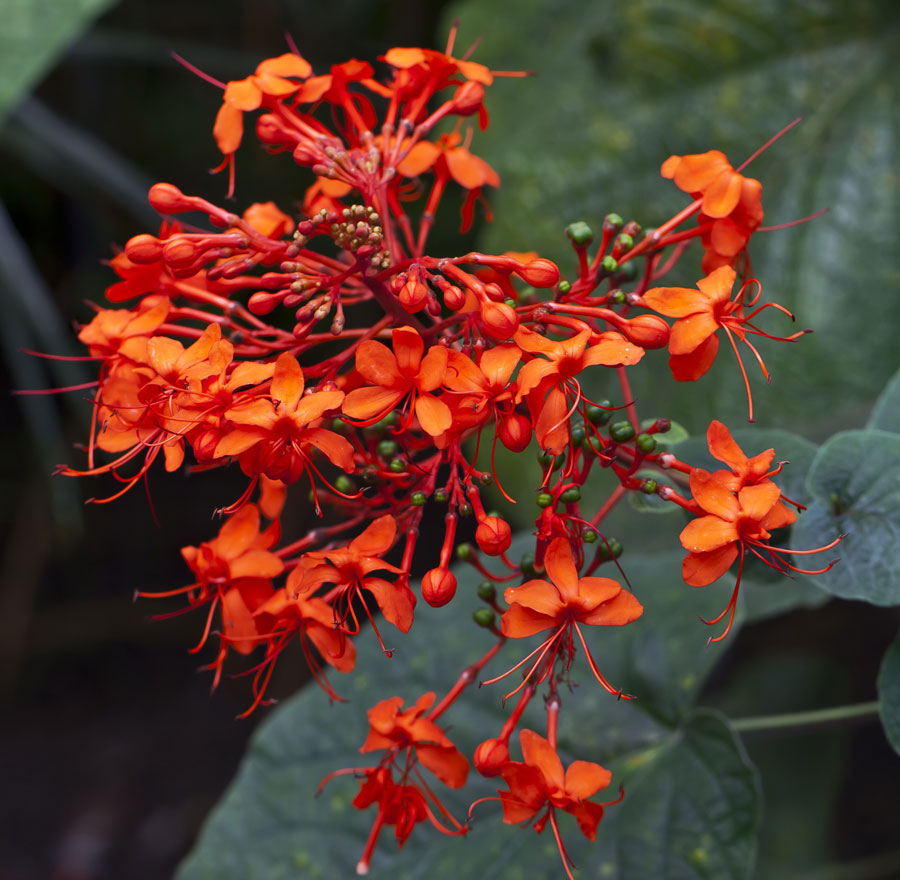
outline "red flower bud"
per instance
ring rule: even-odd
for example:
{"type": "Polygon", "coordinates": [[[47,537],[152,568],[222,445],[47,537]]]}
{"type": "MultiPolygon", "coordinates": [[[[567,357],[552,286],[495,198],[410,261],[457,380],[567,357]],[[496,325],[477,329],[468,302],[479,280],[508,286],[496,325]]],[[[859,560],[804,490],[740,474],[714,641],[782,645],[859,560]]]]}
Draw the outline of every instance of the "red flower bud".
{"type": "Polygon", "coordinates": [[[454,575],[446,568],[439,567],[430,570],[423,576],[421,588],[423,598],[428,604],[434,607],[440,607],[450,602],[454,597],[457,587],[457,581],[454,575]]]}
{"type": "Polygon", "coordinates": [[[476,530],[476,541],[484,553],[491,556],[498,556],[509,548],[511,541],[511,527],[502,519],[495,516],[486,516],[479,524],[476,530]]]}
{"type": "Polygon", "coordinates": [[[521,267],[514,270],[526,283],[538,288],[548,288],[559,282],[559,268],[549,259],[538,258],[521,267]]]}
{"type": "Polygon", "coordinates": [[[511,413],[503,418],[498,428],[498,436],[502,444],[512,452],[521,453],[529,444],[531,439],[532,427],[528,418],[518,413],[511,413]]]}
{"type": "Polygon", "coordinates": [[[262,142],[271,145],[283,145],[293,143],[296,139],[296,134],[292,135],[278,118],[272,114],[264,114],[257,119],[256,126],[257,135],[262,142]]]}
{"type": "Polygon", "coordinates": [[[458,286],[452,285],[444,289],[443,298],[445,306],[453,311],[458,311],[465,305],[466,299],[465,293],[458,286]]]}
{"type": "Polygon", "coordinates": [[[670,328],[665,320],[655,315],[645,314],[627,320],[619,326],[620,331],[631,341],[640,346],[647,349],[658,349],[666,346],[669,342],[670,328]]]}
{"type": "Polygon", "coordinates": [[[154,209],[163,214],[171,214],[195,209],[194,201],[191,197],[185,196],[181,190],[171,184],[165,183],[156,183],[149,189],[148,200],[154,209]]]}
{"type": "Polygon", "coordinates": [[[403,286],[399,293],[398,297],[403,307],[407,312],[412,313],[420,311],[426,304],[428,297],[428,288],[425,284],[413,277],[403,286]]]}
{"type": "Polygon", "coordinates": [[[478,111],[482,105],[485,93],[483,85],[474,81],[467,81],[457,88],[451,101],[452,107],[452,112],[460,116],[468,116],[478,111]]]}
{"type": "Polygon", "coordinates": [[[202,253],[202,249],[194,243],[183,239],[176,238],[169,241],[163,248],[163,257],[166,263],[174,267],[184,267],[193,263],[202,253]]]}
{"type": "Polygon", "coordinates": [[[509,761],[509,751],[507,741],[500,739],[488,739],[480,744],[476,749],[473,758],[473,763],[477,771],[485,777],[493,777],[499,775],[502,766],[509,761]]]}
{"type": "Polygon", "coordinates": [[[132,237],[125,245],[125,254],[133,263],[142,264],[152,264],[161,258],[163,245],[158,238],[148,234],[143,234],[132,237]]]}
{"type": "Polygon", "coordinates": [[[481,316],[484,328],[487,334],[493,338],[501,341],[508,339],[514,335],[519,325],[518,315],[513,308],[503,303],[488,302],[481,303],[481,316]]]}

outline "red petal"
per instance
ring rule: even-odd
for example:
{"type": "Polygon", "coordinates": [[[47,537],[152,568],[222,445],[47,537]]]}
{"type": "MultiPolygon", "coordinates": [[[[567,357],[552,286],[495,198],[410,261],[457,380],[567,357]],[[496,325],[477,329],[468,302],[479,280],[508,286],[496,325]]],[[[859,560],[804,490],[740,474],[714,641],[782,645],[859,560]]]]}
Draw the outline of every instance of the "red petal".
{"type": "Polygon", "coordinates": [[[711,551],[699,553],[691,553],[684,559],[682,569],[682,577],[687,584],[698,587],[703,587],[713,582],[726,572],[738,555],[738,550],[736,544],[732,543],[711,551]]]}

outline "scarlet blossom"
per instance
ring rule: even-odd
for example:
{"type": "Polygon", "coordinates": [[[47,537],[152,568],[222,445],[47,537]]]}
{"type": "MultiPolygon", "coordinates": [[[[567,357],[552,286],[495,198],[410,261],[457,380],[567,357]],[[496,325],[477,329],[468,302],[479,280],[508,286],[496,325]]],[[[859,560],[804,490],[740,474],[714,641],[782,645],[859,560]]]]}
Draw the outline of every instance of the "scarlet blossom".
{"type": "Polygon", "coordinates": [[[77,339],[87,346],[91,356],[105,358],[118,354],[126,358],[142,357],[149,337],[165,322],[171,308],[170,299],[160,296],[150,296],[144,298],[134,311],[123,309],[100,309],[90,323],[81,328],[77,339]]]}
{"type": "Polygon", "coordinates": [[[424,714],[433,706],[436,696],[434,692],[428,692],[419,698],[415,705],[401,712],[403,701],[401,697],[394,697],[381,701],[367,712],[370,728],[366,741],[360,749],[362,753],[385,750],[391,755],[408,748],[414,749],[416,760],[437,776],[443,783],[452,788],[461,788],[465,783],[469,769],[469,762],[457,749],[438,725],[424,714]]]}
{"type": "Polygon", "coordinates": [[[705,250],[702,269],[707,274],[722,266],[732,266],[739,254],[745,250],[750,237],[762,222],[764,214],[761,204],[761,185],[759,181],[746,177],[735,170],[722,152],[714,150],[706,153],[681,156],[672,155],[662,164],[661,175],[673,180],[680,189],[691,194],[694,199],[702,199],[701,212],[697,220],[703,230],[701,241],[705,250]]]}
{"type": "Polygon", "coordinates": [[[549,630],[554,631],[536,649],[505,674],[487,684],[504,677],[538,655],[519,686],[508,697],[520,690],[536,672],[540,683],[550,675],[557,657],[563,657],[568,667],[575,652],[573,628],[581,643],[595,678],[610,693],[628,698],[610,684],[598,670],[582,633],[580,626],[623,626],[637,619],[644,610],[633,594],[623,589],[617,581],[601,577],[579,577],[570,543],[566,538],[555,538],[546,550],[544,564],[550,581],[535,579],[505,590],[504,599],[510,607],[504,612],[501,621],[501,633],[508,638],[523,638],[549,630]]]}
{"type": "Polygon", "coordinates": [[[759,363],[767,379],[768,373],[756,347],[746,338],[749,333],[780,341],[794,341],[808,331],[801,331],[787,337],[776,337],[762,331],[752,323],[752,319],[765,308],[773,307],[794,318],[787,310],[775,303],[767,303],[754,309],[747,315],[746,308],[755,306],[760,294],[749,302],[745,301],[743,285],[732,298],[736,272],[729,266],[722,266],[697,282],[697,289],[659,287],[647,291],[643,296],[644,304],[663,315],[677,319],[671,329],[669,341],[669,365],[675,379],[679,381],[695,381],[707,372],[715,359],[719,345],[717,330],[723,330],[736,355],[747,391],[751,422],[753,413],[749,384],[742,360],[737,348],[736,340],[745,343],[759,363]]]}
{"type": "Polygon", "coordinates": [[[325,583],[332,583],[342,588],[333,605],[335,621],[352,634],[358,633],[360,626],[353,605],[353,599],[359,599],[369,614],[361,590],[366,590],[372,594],[387,620],[403,632],[408,632],[412,624],[416,598],[403,578],[394,583],[370,574],[379,570],[405,575],[405,571],[379,558],[393,546],[396,534],[396,520],[389,514],[378,518],[346,546],[322,551],[312,551],[305,554],[303,576],[297,587],[300,592],[308,593],[325,583]],[[353,625],[346,626],[349,619],[353,625]]]}
{"type": "Polygon", "coordinates": [[[716,457],[732,465],[733,471],[720,470],[712,474],[700,468],[692,469],[690,476],[690,491],[700,515],[681,530],[680,541],[689,554],[683,561],[682,576],[689,585],[702,587],[710,584],[723,575],[739,557],[740,565],[731,599],[723,612],[706,623],[715,624],[728,614],[728,621],[724,632],[710,641],[719,641],[727,635],[733,623],[745,556],[748,551],[775,570],[783,572],[795,571],[806,574],[822,573],[834,566],[834,562],[817,572],[801,569],[786,561],[790,555],[806,555],[830,549],[840,541],[841,537],[825,546],[810,550],[794,551],[773,547],[769,543],[774,530],[788,526],[796,520],[796,514],[785,505],[779,488],[764,470],[771,462],[775,452],[771,449],[749,460],[736,444],[725,426],[714,421],[708,432],[710,448],[716,457]]]}
{"type": "Polygon", "coordinates": [[[534,424],[535,435],[541,448],[555,455],[561,453],[568,443],[568,415],[582,398],[581,385],[576,377],[590,365],[618,366],[633,365],[643,357],[644,350],[619,333],[612,331],[595,334],[586,329],[562,341],[551,340],[525,327],[519,327],[513,340],[521,350],[535,356],[522,367],[517,378],[518,387],[516,402],[526,399],[534,424]]]}
{"type": "Polygon", "coordinates": [[[413,411],[425,432],[432,436],[443,434],[451,425],[451,413],[446,404],[432,393],[440,387],[444,379],[448,361],[448,349],[434,344],[424,356],[425,342],[413,327],[405,326],[392,330],[393,353],[387,346],[373,340],[366,340],[357,348],[356,369],[365,381],[372,384],[349,391],[343,404],[343,414],[364,424],[373,424],[407,399],[409,409],[406,424],[410,424],[413,411]]]}
{"type": "Polygon", "coordinates": [[[570,867],[572,863],[563,845],[556,818],[557,808],[575,817],[583,834],[592,842],[595,838],[598,825],[603,817],[605,808],[620,801],[624,796],[624,791],[613,801],[598,803],[588,799],[610,785],[612,775],[609,770],[595,763],[579,760],[573,761],[565,771],[554,746],[545,738],[526,728],[520,732],[520,741],[523,757],[523,762],[509,761],[499,767],[499,774],[508,786],[508,790],[498,790],[503,810],[503,821],[507,824],[517,824],[530,821],[543,811],[533,826],[537,833],[543,832],[549,820],[560,852],[567,877],[572,878],[570,867]]]}
{"type": "Polygon", "coordinates": [[[304,376],[295,357],[286,351],[277,358],[268,396],[248,395],[226,410],[225,417],[233,428],[218,442],[214,454],[216,458],[231,456],[238,457],[242,469],[247,476],[256,477],[262,474],[286,483],[295,482],[303,472],[317,472],[310,459],[311,448],[317,448],[334,464],[347,472],[354,470],[353,447],[345,438],[316,424],[324,414],[339,407],[345,397],[342,391],[320,391],[304,395],[304,376]]]}
{"type": "Polygon", "coordinates": [[[294,80],[304,80],[313,72],[310,64],[298,54],[286,53],[276,58],[266,59],[256,69],[254,74],[242,80],[227,83],[223,97],[223,104],[216,117],[213,132],[220,151],[228,157],[236,151],[240,144],[243,133],[243,113],[257,109],[263,104],[266,97],[284,98],[297,92],[302,84],[294,80]]]}

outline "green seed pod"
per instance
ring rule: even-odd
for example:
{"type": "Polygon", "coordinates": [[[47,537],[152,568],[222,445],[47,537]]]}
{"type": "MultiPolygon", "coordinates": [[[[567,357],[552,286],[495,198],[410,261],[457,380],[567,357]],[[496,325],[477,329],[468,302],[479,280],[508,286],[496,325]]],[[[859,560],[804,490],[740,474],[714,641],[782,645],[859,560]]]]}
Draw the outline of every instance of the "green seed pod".
{"type": "Polygon", "coordinates": [[[584,542],[590,544],[595,543],[598,538],[598,533],[593,529],[589,527],[584,527],[581,532],[581,537],[584,542]]]}
{"type": "Polygon", "coordinates": [[[652,479],[646,479],[641,482],[640,491],[647,495],[651,495],[656,493],[658,486],[657,482],[652,479]]]}
{"type": "Polygon", "coordinates": [[[444,488],[440,488],[435,491],[433,496],[434,500],[440,503],[446,503],[449,499],[449,492],[444,488]]]}
{"type": "Polygon", "coordinates": [[[473,548],[471,544],[467,543],[462,543],[456,546],[456,557],[460,560],[465,561],[473,557],[473,548]]]}
{"type": "Polygon", "coordinates": [[[557,291],[561,294],[566,294],[570,292],[572,286],[570,282],[566,280],[561,280],[557,285],[557,291]]]}
{"type": "Polygon", "coordinates": [[[380,441],[377,445],[377,451],[380,456],[386,459],[391,458],[397,454],[399,448],[397,442],[387,439],[380,441]]]}
{"type": "Polygon", "coordinates": [[[493,476],[489,473],[482,473],[478,478],[481,485],[485,486],[489,486],[493,484],[493,476]]]}
{"type": "Polygon", "coordinates": [[[560,499],[563,503],[569,504],[578,502],[581,498],[581,491],[579,487],[574,486],[567,489],[561,494],[560,499]]]}
{"type": "Polygon", "coordinates": [[[635,437],[636,431],[629,421],[621,421],[612,424],[609,429],[610,437],[615,441],[620,443],[628,441],[635,437]]]}
{"type": "Polygon", "coordinates": [[[625,253],[633,248],[634,241],[632,237],[626,233],[621,233],[616,238],[614,244],[614,249],[622,253],[625,253]]]}
{"type": "Polygon", "coordinates": [[[656,439],[651,435],[646,433],[642,433],[637,435],[635,442],[638,448],[643,452],[648,454],[653,452],[656,449],[657,443],[656,439]]]}
{"type": "Polygon", "coordinates": [[[541,466],[546,468],[552,465],[552,470],[555,471],[561,467],[564,463],[566,458],[565,452],[554,457],[550,452],[545,451],[538,454],[537,459],[541,466]]]}
{"type": "Polygon", "coordinates": [[[590,226],[586,223],[582,221],[577,221],[570,224],[566,229],[566,233],[575,246],[582,247],[587,247],[593,242],[594,234],[590,226]]]}
{"type": "Polygon", "coordinates": [[[600,426],[606,424],[610,421],[612,414],[609,408],[612,406],[611,401],[605,399],[597,400],[597,405],[588,406],[586,410],[586,415],[591,424],[600,426]]]}
{"type": "Polygon", "coordinates": [[[554,502],[553,496],[550,493],[542,492],[537,495],[536,502],[539,507],[544,508],[551,506],[554,502]]]}
{"type": "Polygon", "coordinates": [[[616,232],[623,228],[624,223],[623,218],[619,215],[615,213],[609,213],[604,219],[603,227],[605,231],[616,232]]]}
{"type": "Polygon", "coordinates": [[[473,514],[473,509],[471,505],[465,502],[459,505],[458,510],[460,516],[465,517],[469,517],[473,514]]]}
{"type": "Polygon", "coordinates": [[[479,598],[486,602],[493,602],[496,598],[496,590],[493,583],[490,581],[485,580],[478,585],[477,594],[479,598]]]}
{"type": "MultiPolygon", "coordinates": [[[[612,291],[609,295],[609,299],[612,304],[620,305],[626,302],[627,297],[624,291],[619,289],[612,291]]],[[[631,265],[631,262],[625,265],[631,265]]]]}
{"type": "Polygon", "coordinates": [[[618,270],[618,263],[612,256],[608,255],[601,260],[600,266],[603,273],[612,274],[618,270]]]}
{"type": "Polygon", "coordinates": [[[582,445],[586,438],[586,430],[584,424],[577,424],[571,428],[571,438],[574,445],[582,445]]]}
{"type": "Polygon", "coordinates": [[[390,462],[389,467],[390,470],[395,473],[403,473],[406,469],[406,464],[404,460],[400,458],[395,458],[390,462]]]}
{"type": "Polygon", "coordinates": [[[335,481],[335,487],[340,493],[347,494],[352,494],[355,490],[354,482],[344,474],[340,474],[335,481]]]}
{"type": "Polygon", "coordinates": [[[473,619],[476,624],[485,628],[491,628],[495,622],[495,614],[493,610],[489,608],[478,608],[473,614],[473,619]]]}
{"type": "Polygon", "coordinates": [[[413,505],[411,506],[420,507],[424,506],[427,500],[427,497],[425,493],[420,491],[415,491],[417,492],[413,492],[410,498],[410,503],[413,505]]]}

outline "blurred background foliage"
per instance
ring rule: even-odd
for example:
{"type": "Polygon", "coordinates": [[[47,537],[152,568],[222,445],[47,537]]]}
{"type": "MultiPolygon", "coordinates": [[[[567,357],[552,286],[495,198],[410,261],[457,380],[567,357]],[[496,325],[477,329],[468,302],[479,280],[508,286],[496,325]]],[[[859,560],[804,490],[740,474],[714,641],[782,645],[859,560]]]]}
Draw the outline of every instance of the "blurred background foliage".
{"type": "MultiPolygon", "coordinates": [[[[534,69],[531,80],[499,81],[488,98],[493,126],[472,145],[500,171],[504,186],[491,198],[497,222],[479,229],[482,250],[538,250],[572,271],[563,226],[579,218],[598,228],[609,210],[653,227],[684,204],[684,196],[657,174],[665,156],[719,148],[738,163],[799,114],[805,121],[750,167],[763,183],[767,225],[783,224],[825,208],[830,213],[805,225],[755,236],[750,255],[767,297],[783,303],[816,332],[792,346],[761,345],[774,378],[770,387],[751,374],[760,424],[820,441],[841,428],[862,428],[877,394],[900,362],[895,336],[900,325],[897,156],[900,8],[891,0],[635,0],[629,3],[546,0],[431,2],[412,0],[243,0],[225,4],[204,0],[0,0],[0,272],[2,367],[8,388],[37,389],[89,382],[90,365],[24,357],[19,348],[77,354],[70,321],[87,319],[111,276],[101,261],[130,236],[158,223],[144,198],[148,184],[162,179],[219,202],[227,184],[206,172],[219,161],[210,130],[220,96],[170,59],[171,50],[222,80],[244,77],[264,57],[281,52],[288,31],[317,70],[352,56],[373,60],[390,45],[442,45],[452,17],[461,20],[458,50],[483,35],[475,57],[495,69],[534,69]]],[[[9,705],[0,758],[4,781],[0,862],[9,878],[156,878],[170,875],[234,768],[254,723],[230,720],[246,703],[246,681],[229,682],[211,701],[184,648],[192,643],[196,621],[184,619],[149,625],[130,593],[184,583],[177,547],[209,538],[208,514],[231,490],[199,478],[155,475],[151,482],[159,527],[140,489],[110,507],[81,505],[98,487],[47,477],[58,462],[77,462],[88,410],[85,390],[58,396],[4,397],[0,515],[0,685],[9,705]]],[[[757,877],[831,880],[897,877],[898,767],[879,727],[869,726],[744,743],[761,772],[764,802],[757,877]]],[[[709,677],[699,701],[739,717],[873,699],[877,667],[898,626],[896,611],[836,601],[745,625],[709,677]]],[[[664,375],[635,385],[643,416],[671,415],[696,433],[713,413],[736,426],[746,415],[737,368],[725,351],[698,387],[681,388],[664,375]]],[[[300,198],[307,179],[286,157],[270,158],[248,141],[238,157],[237,204],[274,199],[286,210],[300,198]]],[[[651,545],[672,547],[679,519],[622,512],[621,533],[652,530],[651,545]]],[[[699,255],[688,254],[672,282],[690,284],[699,277],[699,255]]],[[[303,678],[284,662],[273,690],[287,695],[303,678]]],[[[449,249],[455,220],[451,206],[438,245],[449,249]]],[[[793,330],[774,311],[765,325],[778,335],[793,330]]],[[[304,529],[309,512],[295,510],[290,529],[304,529]]],[[[522,456],[516,479],[531,487],[522,456]]]]}

